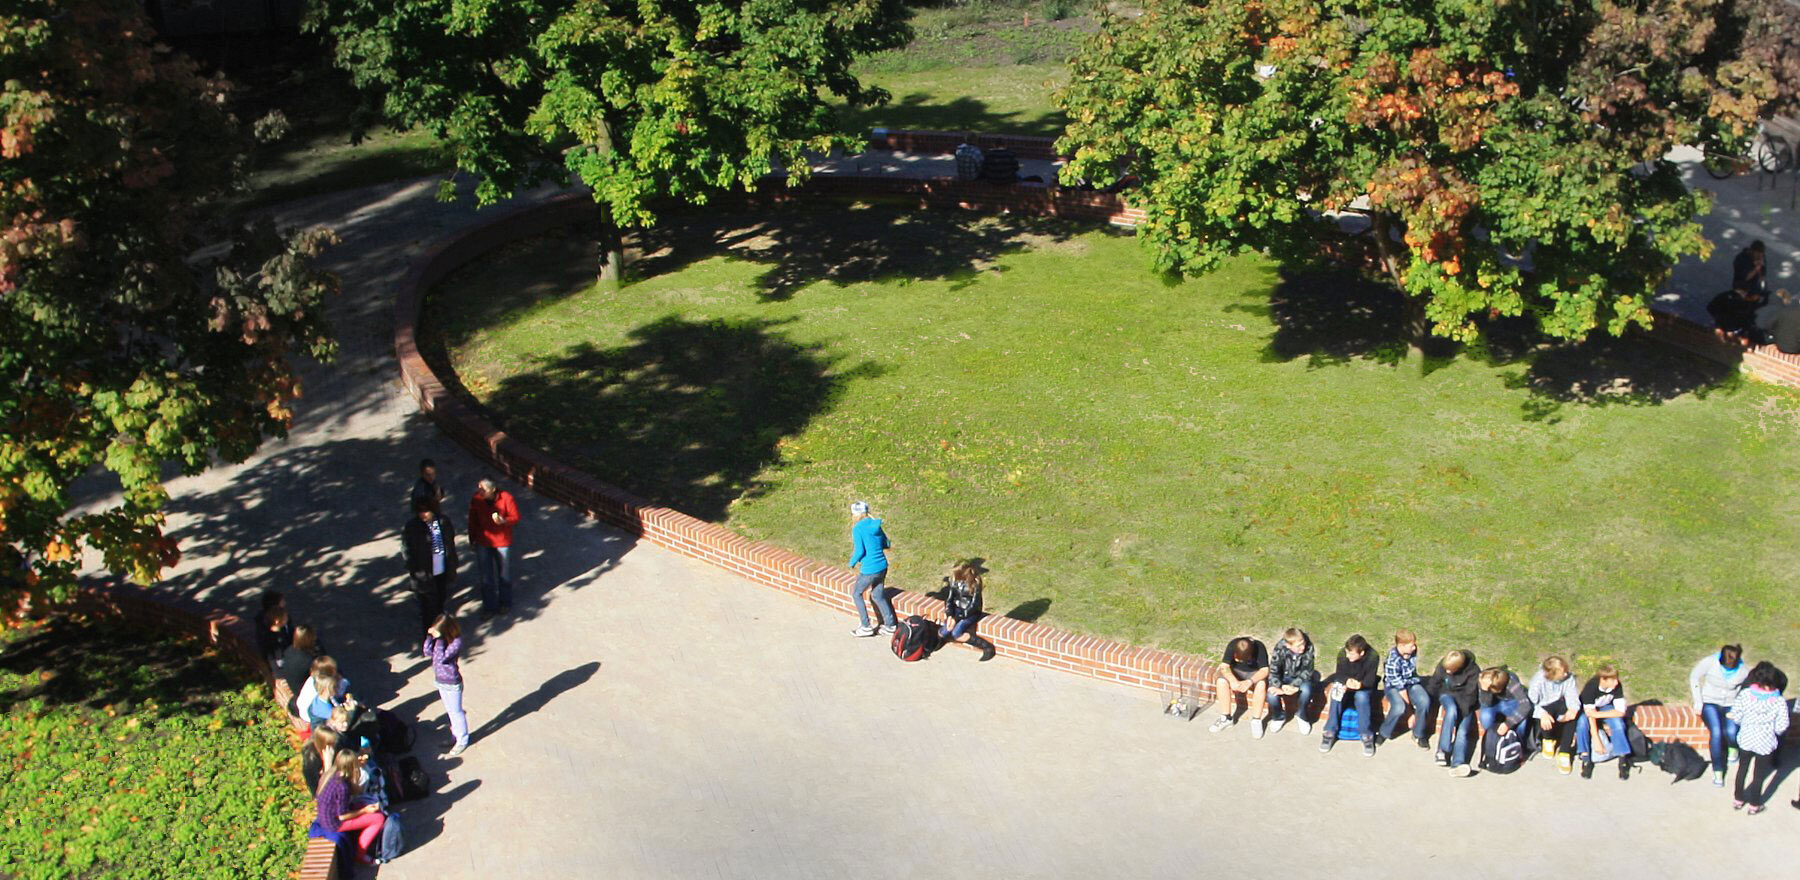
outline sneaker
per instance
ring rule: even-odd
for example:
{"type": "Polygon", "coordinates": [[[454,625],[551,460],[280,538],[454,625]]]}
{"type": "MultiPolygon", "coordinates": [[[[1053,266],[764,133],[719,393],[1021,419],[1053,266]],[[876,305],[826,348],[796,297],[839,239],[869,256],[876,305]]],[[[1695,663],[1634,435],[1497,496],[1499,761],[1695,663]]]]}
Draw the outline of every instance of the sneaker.
{"type": "Polygon", "coordinates": [[[1274,734],[1283,728],[1286,722],[1286,718],[1275,718],[1268,723],[1266,731],[1269,734],[1274,734]]]}
{"type": "Polygon", "coordinates": [[[892,635],[897,629],[896,625],[890,624],[884,624],[879,629],[880,634],[885,635],[892,635]]]}
{"type": "Polygon", "coordinates": [[[870,637],[876,635],[878,630],[872,626],[861,626],[852,631],[853,636],[858,637],[870,637]]]}
{"type": "Polygon", "coordinates": [[[1563,775],[1571,775],[1573,767],[1573,757],[1566,753],[1561,753],[1557,755],[1557,768],[1559,773],[1563,775]]]}
{"type": "Polygon", "coordinates": [[[1765,805],[1758,804],[1750,807],[1745,811],[1747,815],[1755,815],[1764,811],[1765,805]]]}
{"type": "Polygon", "coordinates": [[[1296,724],[1300,735],[1305,736],[1309,735],[1312,731],[1313,727],[1312,723],[1303,719],[1297,719],[1296,724]]]}
{"type": "Polygon", "coordinates": [[[1546,757],[1556,757],[1556,745],[1554,741],[1546,739],[1542,745],[1542,754],[1546,757]]]}
{"type": "Polygon", "coordinates": [[[1210,726],[1209,731],[1215,733],[1222,731],[1231,726],[1235,723],[1231,717],[1226,715],[1221,715],[1210,726]]]}
{"type": "Polygon", "coordinates": [[[1472,768],[1467,764],[1461,764],[1451,769],[1449,773],[1452,777],[1461,778],[1465,778],[1473,774],[1472,768]]]}
{"type": "Polygon", "coordinates": [[[1362,752],[1364,757],[1373,757],[1376,752],[1376,743],[1371,740],[1363,742],[1362,752]]]}
{"type": "Polygon", "coordinates": [[[1584,779],[1591,779],[1594,768],[1593,762],[1584,758],[1581,763],[1580,777],[1584,779]]]}
{"type": "Polygon", "coordinates": [[[459,743],[441,756],[447,759],[458,757],[466,751],[467,745],[459,743]]]}
{"type": "Polygon", "coordinates": [[[1724,787],[1725,783],[1725,775],[1723,771],[1714,771],[1712,779],[1712,784],[1716,787],[1724,787]]]}
{"type": "Polygon", "coordinates": [[[1726,761],[1728,765],[1733,765],[1737,763],[1739,759],[1739,749],[1736,747],[1728,747],[1727,752],[1726,761]]]}
{"type": "Polygon", "coordinates": [[[1414,737],[1415,741],[1418,748],[1422,750],[1429,749],[1431,746],[1428,738],[1424,737],[1414,737]]]}
{"type": "Polygon", "coordinates": [[[1618,778],[1621,780],[1628,780],[1632,768],[1629,761],[1621,759],[1618,768],[1618,778]]]}
{"type": "Polygon", "coordinates": [[[1384,734],[1377,733],[1374,737],[1374,743],[1378,746],[1384,745],[1389,740],[1384,734]]]}
{"type": "Polygon", "coordinates": [[[1251,734],[1253,739],[1259,739],[1265,734],[1265,727],[1262,719],[1253,719],[1251,722],[1251,734]]]}
{"type": "Polygon", "coordinates": [[[1434,762],[1437,766],[1444,767],[1449,767],[1449,757],[1447,753],[1439,751],[1434,754],[1434,762]]]}
{"type": "Polygon", "coordinates": [[[1329,753],[1335,744],[1335,740],[1328,738],[1322,737],[1320,742],[1319,749],[1320,753],[1329,753]]]}

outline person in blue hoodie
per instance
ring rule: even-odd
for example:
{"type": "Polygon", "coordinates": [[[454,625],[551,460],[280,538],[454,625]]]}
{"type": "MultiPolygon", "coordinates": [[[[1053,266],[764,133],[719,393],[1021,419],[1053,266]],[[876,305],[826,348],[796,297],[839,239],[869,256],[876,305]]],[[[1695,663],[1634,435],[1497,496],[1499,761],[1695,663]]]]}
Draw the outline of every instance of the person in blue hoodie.
{"type": "Polygon", "coordinates": [[[863,637],[892,633],[896,627],[896,619],[884,586],[888,568],[887,551],[892,547],[882,527],[882,521],[871,516],[868,503],[858,500],[849,505],[853,520],[851,535],[853,550],[848,566],[858,574],[851,593],[860,624],[852,635],[863,637]],[[883,619],[879,630],[871,624],[863,597],[867,591],[883,619]]]}

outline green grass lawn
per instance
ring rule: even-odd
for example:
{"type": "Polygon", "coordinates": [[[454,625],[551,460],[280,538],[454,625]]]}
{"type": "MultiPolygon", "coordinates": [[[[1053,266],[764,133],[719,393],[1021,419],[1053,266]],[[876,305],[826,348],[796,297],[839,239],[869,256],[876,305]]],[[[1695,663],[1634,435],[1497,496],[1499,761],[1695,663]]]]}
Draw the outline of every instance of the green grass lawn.
{"type": "Polygon", "coordinates": [[[311,802],[291,773],[296,754],[286,739],[284,718],[249,672],[227,665],[203,645],[103,623],[61,620],[0,635],[0,803],[0,873],[17,878],[116,877],[283,877],[299,866],[305,828],[295,819],[311,802]]]}
{"type": "Polygon", "coordinates": [[[1330,277],[1284,275],[1263,259],[1242,259],[1207,277],[1173,285],[1148,273],[1137,245],[1122,233],[1019,219],[822,206],[716,219],[645,238],[636,281],[611,297],[589,287],[586,244],[558,234],[507,249],[448,281],[426,310],[469,392],[499,413],[502,424],[612,482],[821,561],[847,555],[847,502],[866,498],[884,518],[897,549],[896,585],[929,589],[955,559],[980,556],[991,570],[989,609],[1121,639],[1211,655],[1240,630],[1266,636],[1297,623],[1333,649],[1353,631],[1382,643],[1396,626],[1420,631],[1428,654],[1468,645],[1483,660],[1528,668],[1549,651],[1575,655],[1579,668],[1620,661],[1641,697],[1683,698],[1685,670],[1713,645],[1742,639],[1753,658],[1800,659],[1790,584],[1800,507],[1779,476],[1800,469],[1800,410],[1792,393],[1737,380],[1730,372],[1646,341],[1539,350],[1498,330],[1494,349],[1449,360],[1392,362],[1400,309],[1386,290],[1330,277]]]}

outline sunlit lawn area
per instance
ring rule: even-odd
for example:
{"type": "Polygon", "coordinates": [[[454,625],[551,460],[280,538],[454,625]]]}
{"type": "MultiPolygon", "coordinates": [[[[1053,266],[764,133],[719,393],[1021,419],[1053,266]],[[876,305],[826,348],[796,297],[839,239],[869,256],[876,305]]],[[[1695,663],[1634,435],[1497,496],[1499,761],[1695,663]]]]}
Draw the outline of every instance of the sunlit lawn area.
{"type": "Polygon", "coordinates": [[[1482,659],[1528,668],[1547,651],[1576,654],[1580,669],[1616,659],[1647,697],[1683,698],[1685,669],[1712,645],[1741,638],[1753,657],[1800,655],[1788,582],[1800,509],[1781,481],[1800,464],[1800,412],[1791,393],[1739,381],[1726,370],[1642,340],[1538,351],[1522,339],[1449,361],[1394,361],[1396,305],[1382,290],[1340,279],[1284,274],[1262,259],[1240,259],[1214,275],[1174,285],[1152,275],[1127,235],[1084,227],[873,207],[811,207],[725,217],[646,237],[637,281],[613,296],[588,287],[590,248],[565,234],[510,248],[450,280],[427,308],[467,388],[516,432],[620,485],[823,561],[846,554],[846,503],[865,497],[886,520],[897,547],[897,585],[928,589],[954,559],[978,555],[992,569],[990,609],[1138,642],[1213,654],[1229,635],[1303,625],[1328,646],[1359,630],[1379,642],[1400,625],[1420,631],[1428,654],[1466,644],[1482,659]]]}

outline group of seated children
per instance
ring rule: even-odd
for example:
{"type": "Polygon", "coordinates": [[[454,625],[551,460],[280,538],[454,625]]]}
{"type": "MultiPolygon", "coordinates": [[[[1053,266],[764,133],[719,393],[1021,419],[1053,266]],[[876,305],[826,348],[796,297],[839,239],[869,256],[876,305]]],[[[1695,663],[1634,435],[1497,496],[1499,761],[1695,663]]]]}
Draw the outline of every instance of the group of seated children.
{"type": "MultiPolygon", "coordinates": [[[[1469,650],[1450,650],[1426,676],[1417,666],[1418,641],[1412,631],[1399,630],[1384,661],[1377,663],[1372,646],[1362,635],[1351,635],[1338,653],[1333,671],[1318,682],[1325,688],[1325,718],[1318,749],[1329,753],[1340,735],[1353,729],[1366,758],[1397,734],[1404,718],[1411,715],[1410,734],[1420,749],[1433,749],[1430,727],[1442,715],[1434,750],[1435,762],[1457,777],[1469,776],[1478,736],[1541,742],[1542,753],[1556,762],[1558,772],[1591,778],[1596,762],[1617,759],[1620,779],[1630,777],[1634,747],[1624,686],[1615,666],[1602,664],[1580,688],[1566,659],[1548,656],[1526,684],[1504,665],[1483,669],[1469,650]]],[[[1765,661],[1751,670],[1743,663],[1741,646],[1728,645],[1696,666],[1691,677],[1695,709],[1710,731],[1714,785],[1723,786],[1725,769],[1741,749],[1752,755],[1739,766],[1736,805],[1758,813],[1772,792],[1762,790],[1772,773],[1775,747],[1788,725],[1788,706],[1780,696],[1787,683],[1779,669],[1765,661]]],[[[1214,686],[1221,712],[1209,729],[1219,733],[1247,714],[1253,739],[1278,731],[1291,719],[1303,735],[1312,731],[1305,717],[1318,677],[1315,646],[1303,628],[1288,628],[1270,652],[1260,640],[1243,635],[1228,642],[1214,686]]]]}

